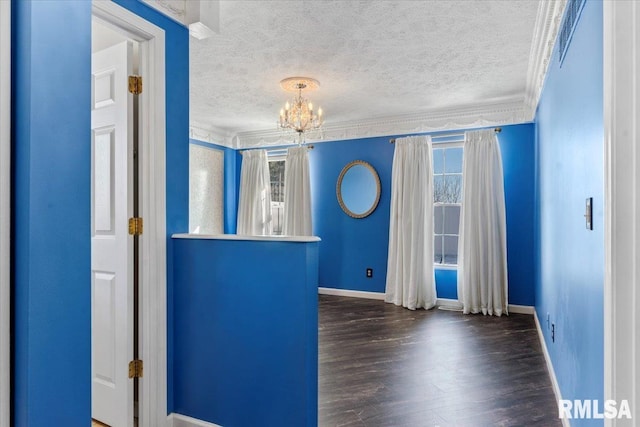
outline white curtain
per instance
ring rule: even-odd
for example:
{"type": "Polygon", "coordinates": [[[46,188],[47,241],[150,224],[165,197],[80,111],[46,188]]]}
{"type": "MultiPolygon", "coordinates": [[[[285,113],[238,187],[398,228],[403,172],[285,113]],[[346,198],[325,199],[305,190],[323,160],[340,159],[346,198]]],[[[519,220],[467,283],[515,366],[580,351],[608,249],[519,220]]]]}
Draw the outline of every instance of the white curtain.
{"type": "Polygon", "coordinates": [[[503,171],[500,148],[494,130],[482,130],[465,133],[463,165],[463,199],[460,220],[458,255],[458,299],[463,305],[463,313],[480,313],[499,316],[508,313],[508,294],[506,236],[506,222],[503,171]]]}
{"type": "Polygon", "coordinates": [[[243,152],[241,170],[240,191],[237,224],[237,234],[248,235],[267,235],[271,234],[271,199],[269,165],[268,164],[267,154],[265,150],[250,150],[243,152]]]}
{"type": "Polygon", "coordinates": [[[288,149],[285,165],[285,195],[283,225],[283,234],[293,236],[308,236],[312,235],[312,225],[311,202],[309,168],[308,149],[305,145],[288,149]]]}
{"type": "Polygon", "coordinates": [[[434,258],[433,239],[433,181],[431,136],[416,136],[396,139],[392,173],[391,212],[390,218],[388,262],[385,295],[385,301],[411,309],[422,308],[428,309],[435,306],[436,296],[434,272],[433,266],[434,258]]]}

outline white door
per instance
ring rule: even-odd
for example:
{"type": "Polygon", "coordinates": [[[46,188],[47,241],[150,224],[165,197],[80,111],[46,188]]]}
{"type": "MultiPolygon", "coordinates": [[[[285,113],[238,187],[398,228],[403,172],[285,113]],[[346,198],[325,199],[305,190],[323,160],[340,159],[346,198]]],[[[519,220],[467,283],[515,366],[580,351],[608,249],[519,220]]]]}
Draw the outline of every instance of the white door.
{"type": "Polygon", "coordinates": [[[133,427],[133,382],[128,377],[128,363],[133,357],[133,239],[128,234],[128,219],[132,214],[132,128],[133,96],[128,91],[128,77],[132,69],[132,47],[130,42],[123,42],[92,55],[92,207],[92,281],[92,417],[112,427],[133,427]]]}

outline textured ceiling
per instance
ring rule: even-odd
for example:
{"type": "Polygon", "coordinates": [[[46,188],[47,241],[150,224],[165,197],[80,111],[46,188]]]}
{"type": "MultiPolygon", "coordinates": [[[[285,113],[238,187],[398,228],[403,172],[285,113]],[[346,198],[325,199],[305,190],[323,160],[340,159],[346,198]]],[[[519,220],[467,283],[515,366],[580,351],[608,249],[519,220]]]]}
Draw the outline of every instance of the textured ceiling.
{"type": "Polygon", "coordinates": [[[524,100],[531,47],[539,2],[530,0],[397,1],[228,1],[220,0],[220,33],[206,40],[190,39],[190,117],[193,124],[206,128],[215,128],[231,135],[240,132],[274,129],[279,109],[291,95],[279,87],[279,80],[292,76],[310,76],[320,81],[320,88],[308,95],[315,105],[323,106],[327,123],[355,121],[380,117],[401,116],[442,109],[472,107],[481,104],[524,100]]]}

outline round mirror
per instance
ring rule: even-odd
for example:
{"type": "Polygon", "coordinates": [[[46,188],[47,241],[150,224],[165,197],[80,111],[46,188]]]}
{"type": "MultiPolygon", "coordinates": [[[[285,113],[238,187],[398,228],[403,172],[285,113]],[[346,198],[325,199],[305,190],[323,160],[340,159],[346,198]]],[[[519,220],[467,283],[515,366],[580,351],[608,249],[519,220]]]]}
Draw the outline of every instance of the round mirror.
{"type": "Polygon", "coordinates": [[[346,165],[342,170],[339,176],[336,188],[338,201],[341,207],[346,214],[354,218],[363,218],[371,214],[377,206],[380,196],[380,180],[378,175],[374,168],[367,162],[356,160],[346,165]]]}

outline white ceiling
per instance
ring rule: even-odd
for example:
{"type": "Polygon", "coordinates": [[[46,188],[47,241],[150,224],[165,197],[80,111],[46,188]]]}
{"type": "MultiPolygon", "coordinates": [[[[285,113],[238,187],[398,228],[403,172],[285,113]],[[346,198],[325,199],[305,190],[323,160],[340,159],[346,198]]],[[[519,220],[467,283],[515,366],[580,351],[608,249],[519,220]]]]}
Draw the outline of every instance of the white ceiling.
{"type": "MultiPolygon", "coordinates": [[[[204,40],[190,38],[190,116],[192,127],[224,139],[236,146],[243,146],[239,139],[265,142],[274,133],[279,110],[291,94],[280,89],[279,80],[292,76],[310,76],[320,81],[320,89],[308,94],[310,100],[324,109],[327,127],[355,127],[354,123],[392,123],[447,111],[447,116],[461,114],[469,116],[466,123],[477,125],[508,121],[481,112],[489,104],[491,111],[519,110],[511,116],[523,117],[529,92],[539,89],[541,76],[531,74],[546,66],[549,53],[546,47],[540,48],[540,37],[554,37],[565,0],[546,0],[382,1],[247,1],[230,1],[220,0],[220,33],[204,40]]],[[[407,127],[415,131],[463,125],[442,119],[437,125],[407,127]]],[[[390,134],[401,129],[388,125],[377,134],[390,134]]]]}

